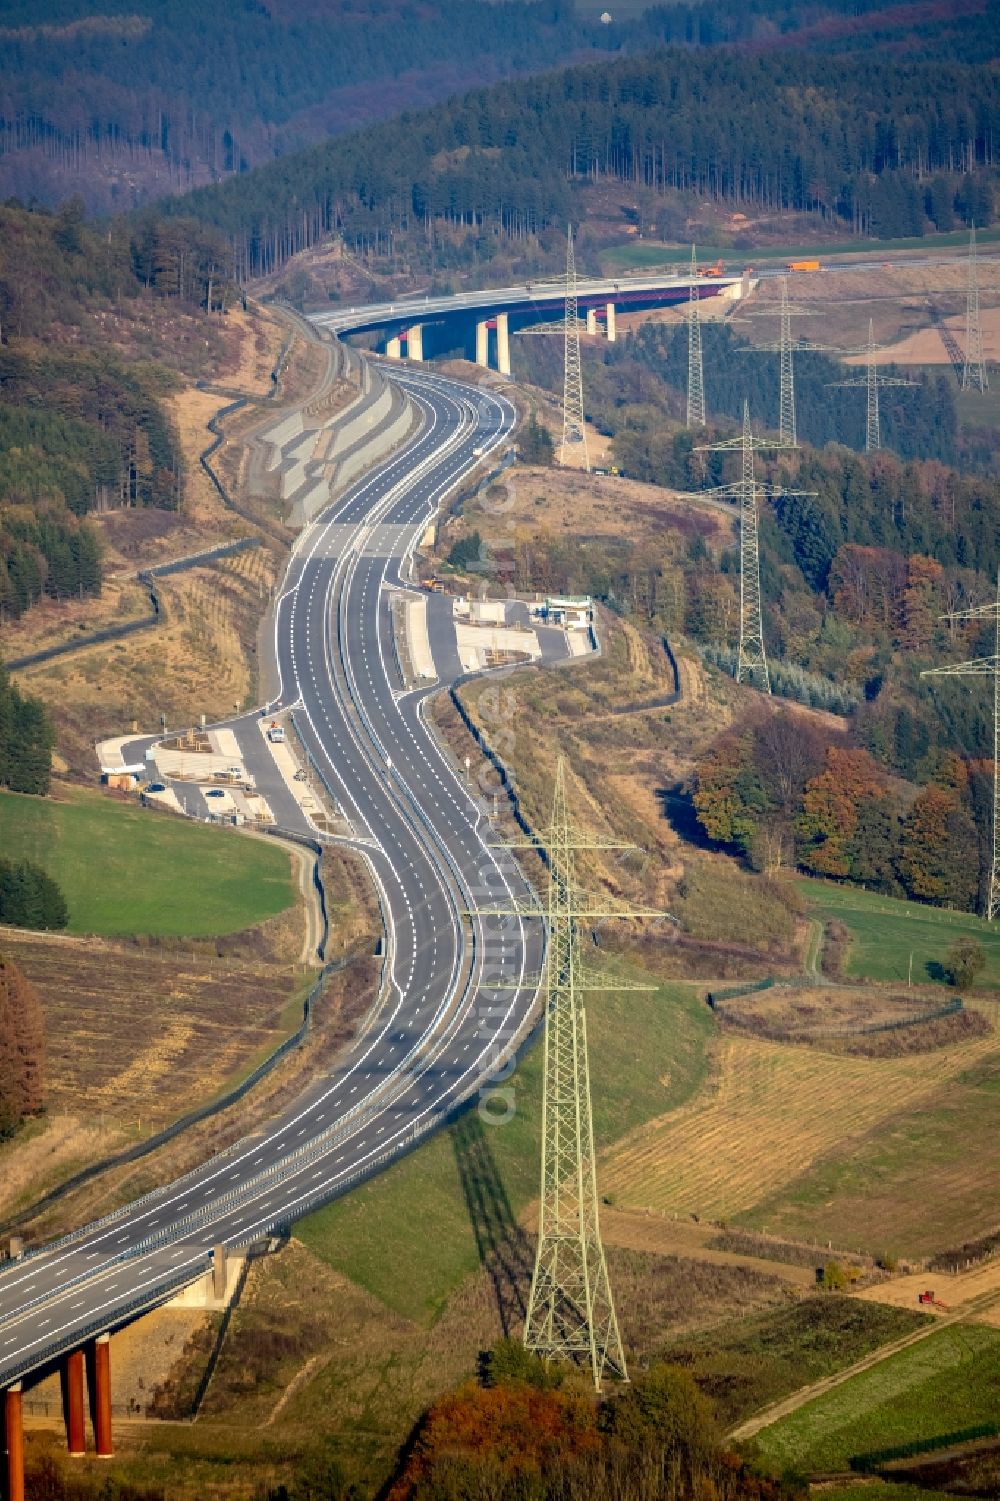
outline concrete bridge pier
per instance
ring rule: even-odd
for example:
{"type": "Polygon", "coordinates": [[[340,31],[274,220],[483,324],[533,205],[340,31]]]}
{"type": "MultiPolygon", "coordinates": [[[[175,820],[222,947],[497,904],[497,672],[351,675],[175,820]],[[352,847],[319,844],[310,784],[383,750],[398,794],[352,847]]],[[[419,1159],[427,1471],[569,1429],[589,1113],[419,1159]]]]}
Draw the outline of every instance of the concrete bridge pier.
{"type": "Polygon", "coordinates": [[[97,1337],[93,1345],[92,1400],[92,1416],[94,1429],[97,1458],[111,1458],[113,1454],[110,1364],[110,1336],[106,1333],[97,1337]]]}
{"type": "Polygon", "coordinates": [[[497,368],[500,373],[509,376],[511,371],[508,314],[504,312],[499,312],[496,319],[497,341],[497,368]]]}
{"type": "Polygon", "coordinates": [[[4,1395],[5,1476],[6,1480],[5,1501],[25,1501],[23,1417],[22,1384],[18,1381],[8,1388],[4,1395]]]}
{"type": "Polygon", "coordinates": [[[386,339],[385,353],[387,358],[397,360],[401,359],[401,340],[399,335],[394,335],[386,339]]]}
{"type": "Polygon", "coordinates": [[[71,1352],[66,1356],[62,1373],[68,1452],[71,1457],[83,1457],[86,1453],[85,1396],[85,1372],[84,1351],[80,1349],[71,1352]]]}
{"type": "Polygon", "coordinates": [[[606,330],[608,342],[616,342],[616,312],[614,303],[609,302],[606,307],[606,330]]]}
{"type": "Polygon", "coordinates": [[[413,361],[422,362],[424,358],[422,337],[423,331],[423,325],[414,325],[407,331],[407,358],[413,361]]]}
{"type": "Polygon", "coordinates": [[[475,362],[479,367],[488,368],[489,332],[489,320],[482,320],[476,322],[476,343],[475,362]]]}
{"type": "Polygon", "coordinates": [[[225,1303],[228,1281],[228,1258],[226,1245],[221,1242],[213,1248],[210,1278],[209,1294],[216,1301],[225,1303]]]}
{"type": "Polygon", "coordinates": [[[586,333],[589,335],[596,335],[598,331],[597,320],[597,313],[595,308],[589,307],[586,310],[586,333]]]}

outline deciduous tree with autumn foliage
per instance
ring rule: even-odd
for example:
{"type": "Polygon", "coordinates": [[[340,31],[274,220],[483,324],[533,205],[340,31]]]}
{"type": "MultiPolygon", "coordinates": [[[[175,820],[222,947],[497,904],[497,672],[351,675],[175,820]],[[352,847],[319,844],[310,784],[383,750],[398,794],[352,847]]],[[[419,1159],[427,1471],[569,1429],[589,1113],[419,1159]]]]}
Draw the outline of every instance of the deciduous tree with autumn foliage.
{"type": "Polygon", "coordinates": [[[755,707],[741,723],[721,734],[699,763],[693,799],[700,825],[708,837],[740,854],[754,869],[770,871],[791,863],[814,875],[859,883],[871,889],[968,910],[976,908],[985,879],[992,811],[992,768],[949,751],[925,751],[924,766],[934,777],[919,789],[889,775],[866,748],[851,743],[847,727],[842,734],[795,711],[755,707]]]}
{"type": "Polygon", "coordinates": [[[758,1475],[736,1455],[723,1448],[711,1405],[686,1370],[657,1365],[625,1387],[600,1398],[580,1372],[564,1367],[549,1368],[505,1341],[489,1364],[493,1373],[486,1388],[471,1382],[439,1400],[426,1413],[410,1453],[389,1493],[391,1501],[594,1501],[787,1501],[801,1494],[796,1487],[758,1475]]]}
{"type": "Polygon", "coordinates": [[[815,874],[844,878],[851,877],[861,810],[890,798],[886,778],[867,751],[832,745],[827,750],[825,768],[805,785],[802,810],[797,821],[800,865],[815,874]]]}
{"type": "Polygon", "coordinates": [[[794,861],[795,819],[801,811],[803,788],[808,779],[822,768],[826,744],[822,733],[806,718],[788,710],[764,711],[753,716],[743,729],[721,736],[699,765],[694,801],[702,827],[711,839],[736,847],[756,869],[772,870],[794,861]]]}
{"type": "Polygon", "coordinates": [[[918,898],[964,909],[970,906],[977,892],[979,873],[979,852],[975,825],[962,804],[957,789],[931,784],[918,794],[904,823],[899,863],[900,872],[910,893],[918,898]]]}

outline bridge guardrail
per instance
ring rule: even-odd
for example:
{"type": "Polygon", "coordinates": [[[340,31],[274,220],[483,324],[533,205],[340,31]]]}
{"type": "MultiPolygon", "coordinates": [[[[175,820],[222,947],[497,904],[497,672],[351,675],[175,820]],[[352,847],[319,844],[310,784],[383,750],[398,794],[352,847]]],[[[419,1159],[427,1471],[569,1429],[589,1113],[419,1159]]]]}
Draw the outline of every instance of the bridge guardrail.
{"type": "Polygon", "coordinates": [[[190,1269],[180,1269],[163,1278],[143,1293],[128,1302],[111,1318],[106,1314],[84,1325],[82,1329],[75,1329],[68,1339],[54,1341],[40,1352],[36,1352],[19,1363],[15,1356],[13,1368],[4,1369],[3,1382],[7,1384],[49,1362],[68,1348],[74,1348],[86,1340],[126,1321],[128,1317],[156,1306],[167,1295],[194,1281],[190,1269]]]}

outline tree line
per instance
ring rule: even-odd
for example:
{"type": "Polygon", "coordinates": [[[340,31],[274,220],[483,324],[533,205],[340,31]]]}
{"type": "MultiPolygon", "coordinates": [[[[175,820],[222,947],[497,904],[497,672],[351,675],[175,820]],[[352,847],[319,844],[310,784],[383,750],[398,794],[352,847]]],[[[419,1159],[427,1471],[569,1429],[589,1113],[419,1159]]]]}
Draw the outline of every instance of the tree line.
{"type": "Polygon", "coordinates": [[[269,272],[297,251],[335,231],[349,243],[379,238],[388,254],[401,242],[413,248],[431,240],[439,224],[459,224],[474,230],[483,257],[491,240],[542,232],[582,213],[574,189],[603,180],[640,184],[665,192],[690,192],[764,210],[812,210],[850,224],[860,233],[895,233],[893,215],[880,208],[883,196],[941,173],[995,171],[994,142],[1000,117],[1000,81],[989,67],[901,62],[887,56],[828,58],[797,51],[751,56],[738,51],[669,49],[641,57],[573,68],[484,90],[353,133],[165,204],[166,212],[197,215],[230,237],[242,276],[269,272]]]}
{"type": "Polygon", "coordinates": [[[54,733],[50,719],[41,701],[23,693],[0,662],[0,786],[16,792],[43,795],[48,793],[51,770],[51,753],[54,743],[54,733]]]}
{"type": "Polygon", "coordinates": [[[597,1495],[610,1501],[690,1501],[711,1496],[716,1501],[792,1501],[803,1494],[800,1486],[765,1476],[723,1444],[713,1407],[686,1370],[658,1363],[635,1377],[631,1384],[596,1399],[574,1367],[546,1365],[512,1339],[491,1351],[484,1384],[469,1383],[435,1402],[424,1416],[399,1475],[388,1491],[390,1501],[476,1501],[501,1496],[514,1501],[582,1501],[597,1495]]]}
{"type": "Polygon", "coordinates": [[[51,493],[37,509],[24,505],[4,506],[0,511],[0,625],[8,618],[17,618],[44,596],[59,599],[99,595],[101,588],[101,545],[96,530],[58,504],[51,493]]]}
{"type": "Polygon", "coordinates": [[[851,881],[884,893],[969,910],[981,905],[988,887],[992,850],[992,765],[943,751],[935,757],[933,778],[918,790],[903,791],[866,749],[782,711],[752,713],[718,739],[697,765],[694,806],[705,834],[744,857],[753,868],[770,871],[793,865],[818,876],[851,881]]]}
{"type": "Polygon", "coordinates": [[[28,860],[11,861],[0,858],[0,923],[38,930],[53,930],[65,928],[69,919],[68,909],[60,887],[40,866],[28,860]]]}

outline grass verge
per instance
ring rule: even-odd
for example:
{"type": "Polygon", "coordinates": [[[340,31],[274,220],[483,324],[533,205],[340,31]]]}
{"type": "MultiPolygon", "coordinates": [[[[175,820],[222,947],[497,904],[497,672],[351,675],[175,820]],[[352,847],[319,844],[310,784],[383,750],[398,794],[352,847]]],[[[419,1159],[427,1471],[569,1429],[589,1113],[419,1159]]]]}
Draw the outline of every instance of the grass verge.
{"type": "MultiPolygon", "coordinates": [[[[432,1321],[462,1278],[479,1265],[492,1241],[509,1231],[517,1215],[537,1192],[542,1071],[541,1048],[535,1048],[524,1058],[510,1081],[516,1103],[514,1117],[501,1126],[480,1125],[476,1110],[365,1185],[298,1224],[296,1234],[316,1254],[406,1317],[432,1321]]],[[[715,1024],[692,988],[667,984],[654,991],[600,994],[588,1006],[588,1028],[593,1086],[595,1136],[599,1149],[641,1122],[680,1105],[697,1091],[707,1072],[707,1046],[715,1024]]]]}
{"type": "MultiPolygon", "coordinates": [[[[962,249],[968,245],[968,234],[965,230],[944,234],[888,240],[863,240],[847,239],[824,245],[808,244],[759,247],[735,251],[732,246],[698,246],[699,264],[714,262],[718,257],[732,264],[754,264],[800,258],[844,257],[857,255],[876,256],[909,251],[936,251],[944,249],[962,249]]],[[[608,275],[617,269],[636,269],[675,264],[681,275],[689,266],[690,247],[661,242],[631,241],[602,250],[600,258],[602,268],[608,275]]],[[[1000,240],[1000,230],[977,231],[977,240],[982,245],[1000,240]]]]}
{"type": "Polygon", "coordinates": [[[82,788],[59,788],[58,801],[0,793],[0,847],[7,858],[30,858],[43,866],[62,888],[70,911],[69,932],[109,936],[207,937],[248,929],[290,907],[295,899],[287,852],[257,840],[235,838],[225,831],[163,816],[82,788]]]}

